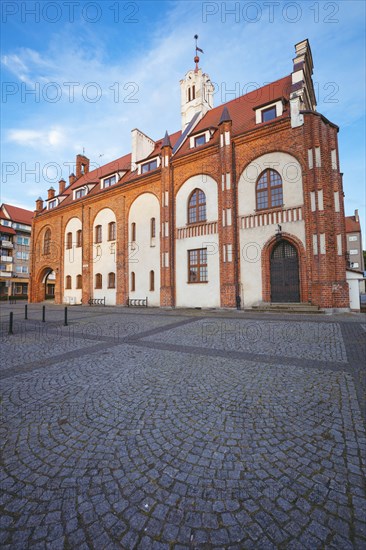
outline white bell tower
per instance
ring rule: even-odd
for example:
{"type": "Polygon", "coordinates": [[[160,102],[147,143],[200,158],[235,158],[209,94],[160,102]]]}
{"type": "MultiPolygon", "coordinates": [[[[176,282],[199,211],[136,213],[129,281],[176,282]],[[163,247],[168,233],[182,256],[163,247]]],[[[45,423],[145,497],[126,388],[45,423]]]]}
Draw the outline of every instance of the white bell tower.
{"type": "MultiPolygon", "coordinates": [[[[203,52],[196,46],[196,55],[194,59],[196,66],[194,70],[190,70],[180,82],[181,92],[181,106],[182,130],[183,132],[196,113],[200,113],[200,119],[206,114],[208,110],[213,108],[213,99],[214,87],[209,76],[198,67],[199,59],[197,54],[197,50],[203,52]]],[[[198,35],[194,35],[197,42],[198,35]]]]}

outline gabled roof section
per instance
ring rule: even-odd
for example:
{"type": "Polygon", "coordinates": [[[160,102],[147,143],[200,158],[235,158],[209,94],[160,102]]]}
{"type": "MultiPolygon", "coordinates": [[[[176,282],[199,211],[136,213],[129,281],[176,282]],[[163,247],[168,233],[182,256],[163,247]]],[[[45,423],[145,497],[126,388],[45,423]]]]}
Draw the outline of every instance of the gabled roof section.
{"type": "Polygon", "coordinates": [[[356,220],[355,216],[349,216],[345,217],[345,223],[346,233],[359,232],[361,232],[361,229],[360,222],[356,220]]]}
{"type": "Polygon", "coordinates": [[[17,223],[21,223],[27,225],[32,225],[33,211],[28,210],[7,204],[3,204],[2,209],[4,213],[8,215],[8,219],[17,223]]]}

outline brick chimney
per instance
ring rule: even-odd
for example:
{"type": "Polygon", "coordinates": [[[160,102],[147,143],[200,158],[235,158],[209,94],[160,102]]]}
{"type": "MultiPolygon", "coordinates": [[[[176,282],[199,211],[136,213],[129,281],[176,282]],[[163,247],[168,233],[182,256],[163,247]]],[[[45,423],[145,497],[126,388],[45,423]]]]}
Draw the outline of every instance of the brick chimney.
{"type": "Polygon", "coordinates": [[[53,199],[55,195],[55,189],[52,187],[51,186],[48,190],[48,200],[53,199]]]}
{"type": "Polygon", "coordinates": [[[88,173],[89,171],[89,166],[90,162],[88,158],[84,155],[78,154],[76,157],[76,178],[78,179],[83,175],[88,173]]]}
{"type": "Polygon", "coordinates": [[[358,224],[359,222],[359,216],[358,209],[356,209],[354,215],[355,213],[355,220],[358,224]]]}
{"type": "Polygon", "coordinates": [[[61,195],[64,191],[66,187],[66,182],[63,178],[59,180],[59,194],[61,195]]]}
{"type": "Polygon", "coordinates": [[[69,176],[69,184],[72,185],[76,180],[77,179],[74,173],[71,173],[69,176]]]}
{"type": "Polygon", "coordinates": [[[40,196],[36,201],[36,212],[39,212],[43,210],[43,200],[40,196]]]}

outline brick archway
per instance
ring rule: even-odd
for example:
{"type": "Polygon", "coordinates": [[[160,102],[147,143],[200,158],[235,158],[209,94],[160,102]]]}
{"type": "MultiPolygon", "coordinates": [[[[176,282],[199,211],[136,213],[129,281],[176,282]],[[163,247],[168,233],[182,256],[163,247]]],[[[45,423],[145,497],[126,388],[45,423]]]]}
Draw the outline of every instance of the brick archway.
{"type": "MultiPolygon", "coordinates": [[[[37,274],[34,278],[33,281],[32,302],[43,302],[46,298],[46,288],[48,277],[53,271],[56,274],[56,269],[50,266],[45,266],[40,268],[37,274]]],[[[55,284],[55,296],[58,286],[57,275],[56,275],[55,284]]]]}
{"type": "MultiPolygon", "coordinates": [[[[305,249],[301,241],[296,237],[290,234],[283,232],[282,235],[282,239],[288,241],[291,245],[295,247],[298,256],[299,268],[300,301],[304,303],[308,301],[308,282],[306,274],[306,254],[305,249]]],[[[271,279],[270,274],[271,256],[273,249],[278,242],[278,241],[274,235],[264,246],[262,252],[262,296],[264,302],[271,302],[271,279]]]]}

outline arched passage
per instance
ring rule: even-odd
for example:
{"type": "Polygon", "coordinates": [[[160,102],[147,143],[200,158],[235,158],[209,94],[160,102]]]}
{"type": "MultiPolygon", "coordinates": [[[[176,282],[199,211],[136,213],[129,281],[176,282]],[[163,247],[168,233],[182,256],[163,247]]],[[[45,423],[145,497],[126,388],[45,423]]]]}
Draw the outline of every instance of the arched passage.
{"type": "Polygon", "coordinates": [[[47,266],[42,268],[34,279],[35,288],[34,293],[35,302],[41,302],[47,299],[54,299],[57,281],[56,280],[56,273],[52,267],[47,266]]]}

